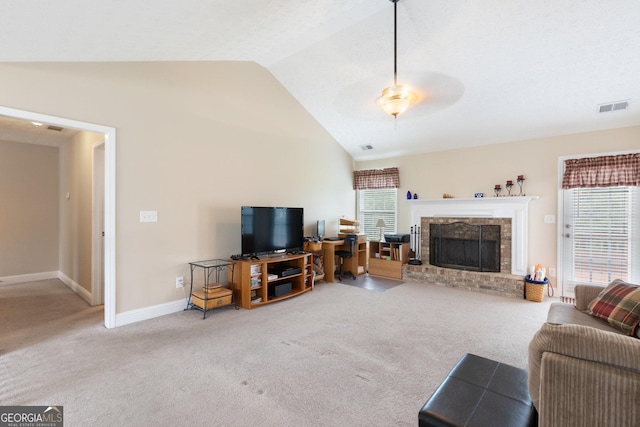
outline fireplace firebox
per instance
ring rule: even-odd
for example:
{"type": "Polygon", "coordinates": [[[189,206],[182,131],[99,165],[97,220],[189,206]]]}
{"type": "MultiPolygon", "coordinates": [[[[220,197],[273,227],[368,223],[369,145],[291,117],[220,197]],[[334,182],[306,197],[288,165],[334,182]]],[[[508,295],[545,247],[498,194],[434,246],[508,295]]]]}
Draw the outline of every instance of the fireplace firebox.
{"type": "Polygon", "coordinates": [[[432,223],[429,227],[429,263],[436,266],[478,272],[500,272],[500,225],[470,224],[463,222],[454,222],[443,224],[432,223]]]}

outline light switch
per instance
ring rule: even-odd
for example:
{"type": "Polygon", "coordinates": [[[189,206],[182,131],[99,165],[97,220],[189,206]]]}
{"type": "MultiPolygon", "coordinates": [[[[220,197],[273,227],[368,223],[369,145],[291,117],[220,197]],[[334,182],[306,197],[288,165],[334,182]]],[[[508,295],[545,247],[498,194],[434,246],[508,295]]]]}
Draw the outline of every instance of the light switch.
{"type": "Polygon", "coordinates": [[[157,222],[158,220],[157,211],[140,211],[140,221],[141,223],[146,222],[157,222]]]}
{"type": "Polygon", "coordinates": [[[549,224],[554,224],[556,221],[555,215],[545,215],[544,218],[544,223],[549,224]]]}

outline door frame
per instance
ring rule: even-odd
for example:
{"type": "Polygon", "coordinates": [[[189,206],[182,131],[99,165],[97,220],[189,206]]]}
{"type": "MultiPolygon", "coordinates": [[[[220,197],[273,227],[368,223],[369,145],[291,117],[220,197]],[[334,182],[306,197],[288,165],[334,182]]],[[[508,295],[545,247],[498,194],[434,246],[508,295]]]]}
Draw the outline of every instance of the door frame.
{"type": "Polygon", "coordinates": [[[104,325],[107,329],[116,327],[116,288],[115,284],[116,272],[116,169],[115,165],[116,159],[116,128],[33,112],[0,106],[0,115],[23,120],[41,122],[62,127],[103,134],[104,138],[105,159],[104,166],[104,297],[104,325]]]}
{"type": "Polygon", "coordinates": [[[92,306],[104,304],[104,186],[104,161],[105,157],[104,148],[104,141],[99,141],[93,145],[92,156],[93,169],[92,170],[93,177],[92,196],[92,230],[91,285],[92,306]]]}
{"type": "MultiPolygon", "coordinates": [[[[563,296],[564,286],[564,246],[566,239],[563,238],[565,227],[564,191],[562,188],[562,182],[564,171],[564,164],[565,160],[571,159],[621,155],[626,154],[636,153],[640,152],[639,150],[626,150],[622,151],[582,154],[577,154],[558,157],[558,163],[557,220],[557,243],[556,250],[557,259],[556,263],[557,267],[557,286],[561,297],[563,296]]],[[[569,302],[574,297],[569,296],[569,302]]]]}

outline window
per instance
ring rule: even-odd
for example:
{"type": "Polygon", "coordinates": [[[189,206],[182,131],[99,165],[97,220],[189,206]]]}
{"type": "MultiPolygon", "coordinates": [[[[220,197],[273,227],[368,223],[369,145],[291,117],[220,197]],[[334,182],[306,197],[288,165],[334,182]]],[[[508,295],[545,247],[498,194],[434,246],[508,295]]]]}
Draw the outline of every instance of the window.
{"type": "Polygon", "coordinates": [[[399,185],[399,171],[397,167],[378,170],[366,170],[354,171],[354,188],[357,192],[358,218],[360,225],[360,231],[365,233],[368,240],[380,240],[380,233],[396,233],[397,227],[397,189],[399,185]],[[385,226],[382,230],[377,226],[378,220],[384,220],[385,226]]]}
{"type": "Polygon", "coordinates": [[[572,256],[567,266],[574,282],[579,283],[592,283],[605,285],[616,279],[632,281],[632,261],[638,258],[634,235],[638,233],[636,223],[632,218],[637,218],[637,187],[607,187],[603,188],[580,188],[565,190],[570,201],[571,221],[566,223],[571,225],[567,230],[567,236],[570,240],[572,256]]]}
{"type": "Polygon", "coordinates": [[[380,230],[376,225],[378,219],[383,219],[386,226],[383,228],[382,233],[397,233],[397,188],[389,189],[374,189],[358,190],[358,219],[360,223],[361,231],[365,233],[368,240],[378,241],[380,237],[380,230]]]}

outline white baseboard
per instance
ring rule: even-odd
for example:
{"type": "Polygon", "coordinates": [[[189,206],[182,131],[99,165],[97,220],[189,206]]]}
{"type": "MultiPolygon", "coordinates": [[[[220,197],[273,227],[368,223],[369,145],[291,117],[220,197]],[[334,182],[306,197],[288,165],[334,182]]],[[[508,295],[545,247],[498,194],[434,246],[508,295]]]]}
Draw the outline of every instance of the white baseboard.
{"type": "Polygon", "coordinates": [[[10,276],[0,277],[0,285],[14,284],[19,283],[28,282],[58,278],[58,271],[50,271],[48,272],[34,273],[30,274],[10,276]]]}
{"type": "MultiPolygon", "coordinates": [[[[129,311],[124,313],[116,314],[115,327],[122,326],[182,311],[186,308],[186,300],[183,298],[171,302],[129,311]]],[[[75,293],[89,304],[92,304],[92,296],[90,292],[65,274],[59,271],[45,272],[21,275],[0,277],[0,286],[5,285],[51,279],[59,279],[75,293]]]]}
{"type": "Polygon", "coordinates": [[[59,271],[57,273],[57,277],[75,293],[78,295],[89,304],[92,305],[92,297],[91,292],[87,290],[79,284],[70,278],[65,274],[59,271]]]}
{"type": "Polygon", "coordinates": [[[127,312],[116,314],[115,328],[116,327],[122,326],[174,313],[182,311],[185,309],[187,304],[185,298],[171,302],[133,310],[127,312]]]}

